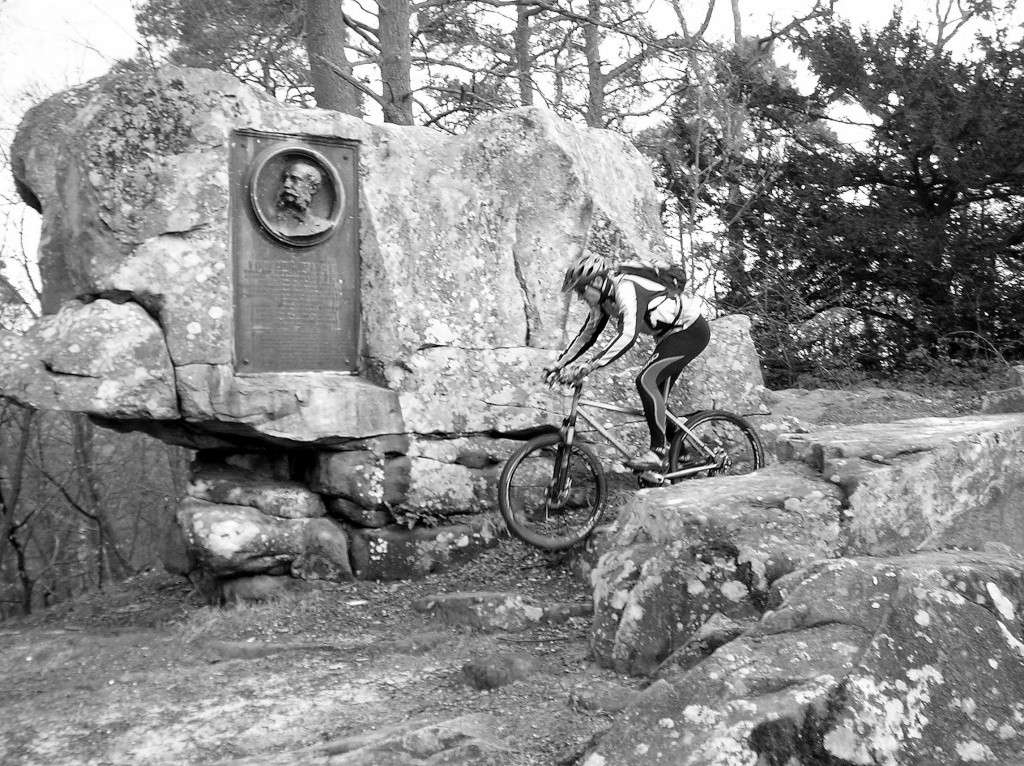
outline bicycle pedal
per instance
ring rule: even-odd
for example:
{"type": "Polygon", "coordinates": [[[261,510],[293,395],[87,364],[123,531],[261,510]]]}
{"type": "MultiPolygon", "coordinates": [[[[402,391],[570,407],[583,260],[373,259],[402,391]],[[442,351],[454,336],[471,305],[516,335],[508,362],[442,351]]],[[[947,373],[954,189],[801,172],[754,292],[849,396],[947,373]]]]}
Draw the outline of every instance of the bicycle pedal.
{"type": "Polygon", "coordinates": [[[641,472],[638,476],[638,481],[642,487],[657,487],[665,484],[665,479],[662,474],[650,470],[641,472]]]}

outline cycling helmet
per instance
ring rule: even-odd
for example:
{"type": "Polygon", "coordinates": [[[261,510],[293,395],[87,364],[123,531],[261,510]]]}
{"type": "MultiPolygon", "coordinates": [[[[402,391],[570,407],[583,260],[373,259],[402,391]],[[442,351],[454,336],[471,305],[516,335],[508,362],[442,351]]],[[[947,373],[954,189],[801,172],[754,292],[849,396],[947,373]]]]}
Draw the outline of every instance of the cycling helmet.
{"type": "Polygon", "coordinates": [[[585,252],[578,256],[566,271],[562,287],[562,292],[567,292],[594,279],[608,271],[610,267],[610,263],[606,257],[593,253],[585,252]]]}

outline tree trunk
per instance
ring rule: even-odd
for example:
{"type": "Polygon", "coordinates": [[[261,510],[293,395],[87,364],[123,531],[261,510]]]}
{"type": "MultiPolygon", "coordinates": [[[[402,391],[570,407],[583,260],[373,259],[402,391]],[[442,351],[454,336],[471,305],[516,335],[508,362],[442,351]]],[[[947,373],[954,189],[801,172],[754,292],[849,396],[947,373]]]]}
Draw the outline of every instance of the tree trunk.
{"type": "Polygon", "coordinates": [[[530,51],[531,37],[530,14],[525,4],[519,4],[517,8],[517,22],[514,34],[515,55],[517,78],[521,106],[531,106],[534,102],[534,89],[532,79],[532,60],[530,51]]]}
{"type": "Polygon", "coordinates": [[[24,614],[30,614],[32,607],[34,580],[29,570],[24,544],[18,533],[24,522],[19,523],[16,518],[34,420],[35,411],[27,408],[18,413],[19,408],[12,408],[16,415],[10,419],[17,424],[14,425],[17,443],[11,451],[5,448],[3,461],[0,465],[0,541],[0,554],[2,554],[2,545],[5,540],[14,552],[16,570],[21,587],[21,609],[24,614]]]}
{"type": "Polygon", "coordinates": [[[15,553],[17,570],[21,588],[21,600],[20,607],[23,614],[27,615],[32,612],[33,600],[34,582],[28,570],[27,558],[24,546],[18,537],[16,529],[12,529],[8,535],[8,539],[15,553]]]}
{"type": "Polygon", "coordinates": [[[409,0],[380,0],[378,4],[378,19],[380,54],[380,70],[383,89],[383,115],[385,122],[404,125],[413,125],[412,106],[410,20],[411,9],[409,0]]]}
{"type": "MultiPolygon", "coordinates": [[[[728,184],[728,200],[726,205],[727,225],[726,236],[728,245],[727,268],[729,282],[727,299],[733,308],[737,309],[745,306],[749,297],[748,279],[742,278],[745,271],[744,243],[743,228],[740,220],[743,203],[741,188],[737,181],[731,180],[728,184]]],[[[725,104],[726,117],[723,121],[725,144],[736,161],[742,155],[745,143],[744,131],[745,127],[744,107],[740,103],[731,108],[725,104]]],[[[742,51],[743,40],[739,0],[731,0],[733,23],[734,46],[738,52],[742,51]]]]}
{"type": "Polygon", "coordinates": [[[592,127],[604,127],[604,112],[605,76],[602,70],[600,47],[602,36],[601,27],[596,22],[600,21],[602,10],[601,0],[588,0],[588,17],[592,23],[584,23],[584,50],[587,63],[588,77],[588,98],[585,118],[588,125],[592,127]]]}
{"type": "Polygon", "coordinates": [[[740,8],[740,0],[731,0],[731,8],[733,20],[733,31],[734,41],[738,46],[742,38],[742,28],[740,8]]]}
{"type": "Polygon", "coordinates": [[[348,77],[352,77],[352,67],[346,55],[347,28],[345,24],[340,0],[307,0],[305,21],[306,31],[305,42],[315,100],[319,107],[338,111],[358,117],[362,116],[361,94],[353,84],[334,70],[338,70],[348,77]]]}
{"type": "Polygon", "coordinates": [[[82,504],[88,516],[94,521],[96,546],[95,551],[98,583],[102,588],[107,578],[120,579],[131,573],[130,565],[123,555],[118,533],[109,520],[103,503],[100,483],[95,470],[92,445],[92,425],[84,414],[75,413],[71,415],[75,471],[85,498],[82,504]]]}

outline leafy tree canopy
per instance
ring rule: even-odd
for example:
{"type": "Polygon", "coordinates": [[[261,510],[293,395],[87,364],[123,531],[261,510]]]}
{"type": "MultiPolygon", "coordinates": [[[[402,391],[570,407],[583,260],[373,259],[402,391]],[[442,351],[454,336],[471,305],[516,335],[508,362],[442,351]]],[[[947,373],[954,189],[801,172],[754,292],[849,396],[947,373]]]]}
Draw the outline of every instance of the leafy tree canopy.
{"type": "MultiPolygon", "coordinates": [[[[800,352],[799,324],[829,310],[852,310],[858,321],[845,319],[841,328],[850,340],[841,351],[871,369],[899,368],[920,353],[969,353],[964,339],[982,337],[1016,357],[1024,351],[1017,308],[1024,297],[1024,124],[1018,115],[1024,99],[1024,51],[1005,32],[978,39],[972,55],[957,56],[897,14],[876,34],[840,23],[825,26],[801,41],[800,48],[818,78],[818,85],[807,105],[807,116],[842,105],[855,105],[868,117],[864,144],[843,145],[806,129],[792,144],[773,186],[754,200],[741,220],[746,257],[728,277],[740,288],[728,294],[727,308],[744,311],[762,305],[763,331],[773,337],[764,347],[782,342],[786,356],[773,362],[792,371],[800,352]]],[[[805,362],[821,350],[810,344],[802,354],[805,362]]],[[[771,105],[760,113],[775,121],[771,105]]]]}

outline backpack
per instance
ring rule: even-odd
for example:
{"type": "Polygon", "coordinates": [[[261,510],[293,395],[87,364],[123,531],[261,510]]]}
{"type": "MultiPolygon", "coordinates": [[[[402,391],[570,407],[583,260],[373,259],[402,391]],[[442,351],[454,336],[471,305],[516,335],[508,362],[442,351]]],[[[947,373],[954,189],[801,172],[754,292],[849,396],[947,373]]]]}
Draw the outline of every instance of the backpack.
{"type": "Polygon", "coordinates": [[[628,261],[614,265],[610,273],[611,276],[624,275],[637,276],[663,285],[667,294],[671,297],[678,295],[683,292],[687,281],[687,276],[684,268],[680,265],[661,262],[654,264],[646,264],[636,261],[628,261]]]}

